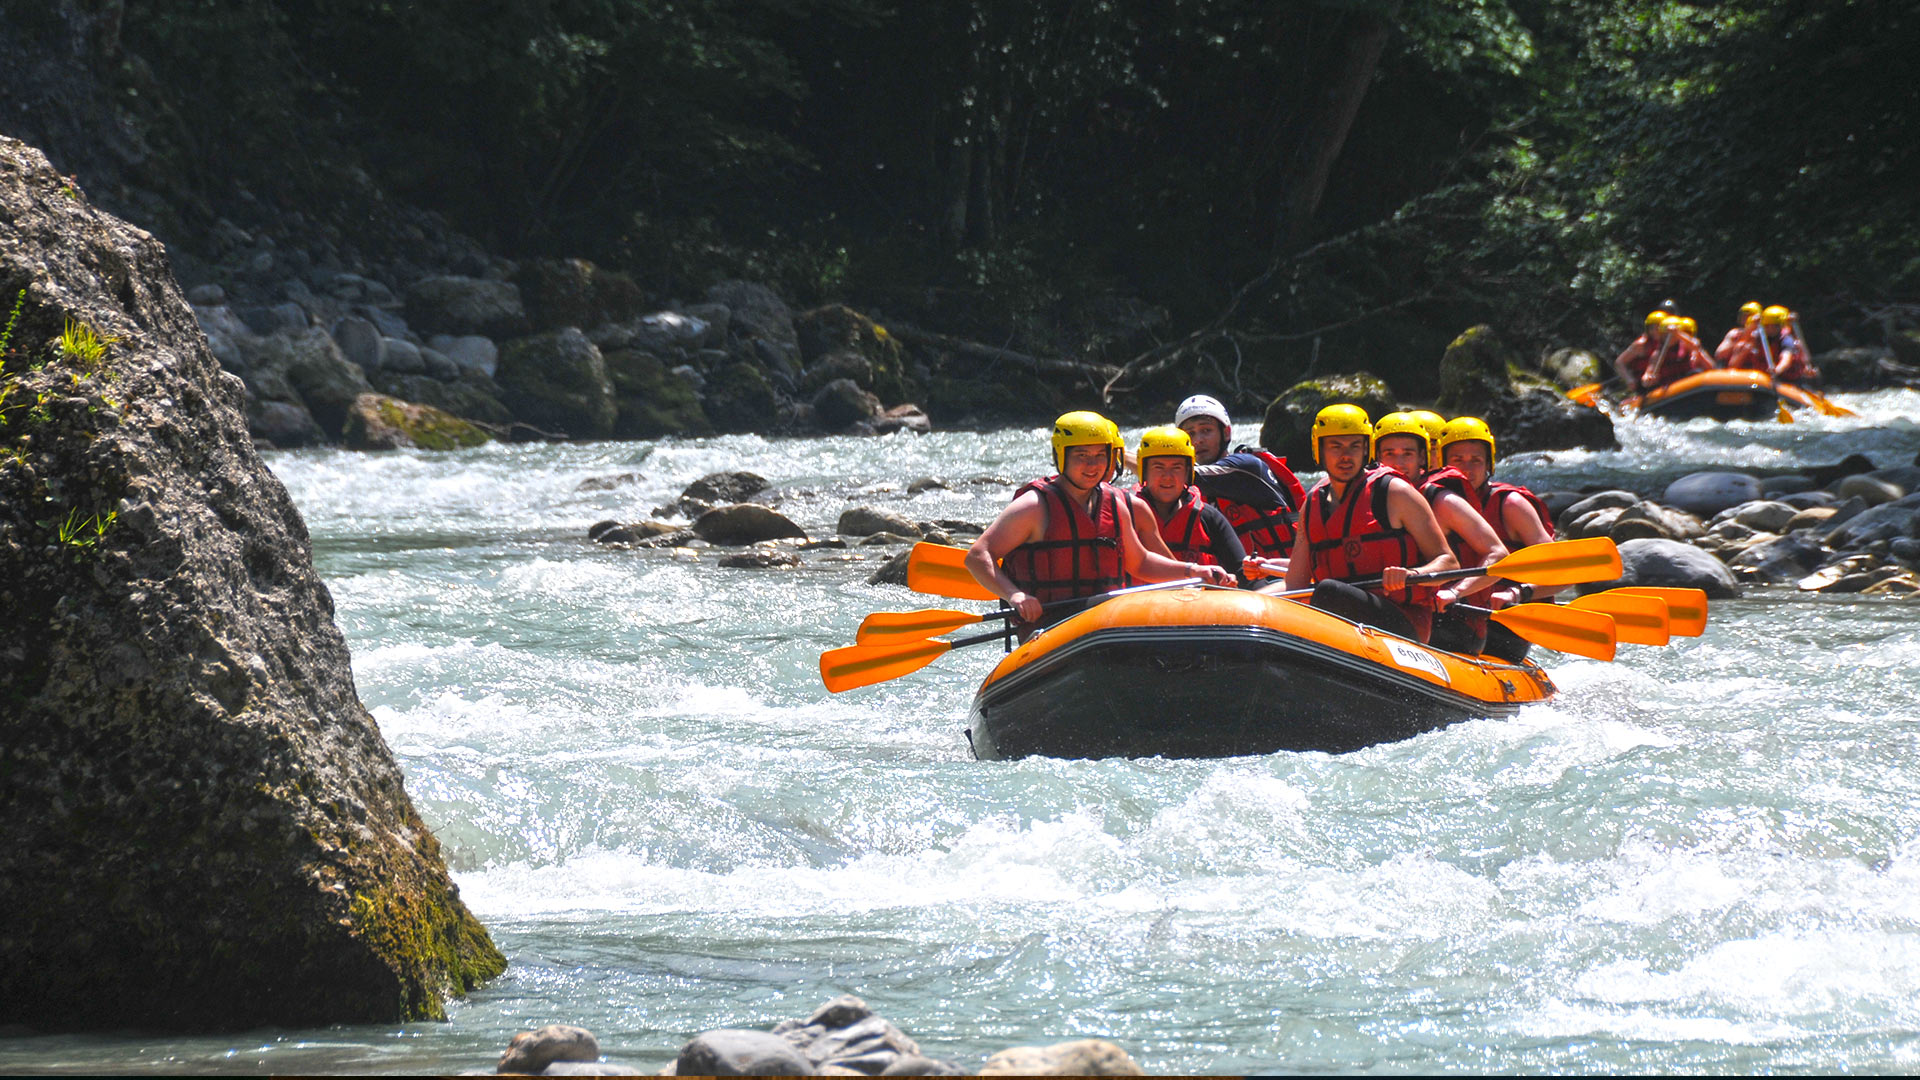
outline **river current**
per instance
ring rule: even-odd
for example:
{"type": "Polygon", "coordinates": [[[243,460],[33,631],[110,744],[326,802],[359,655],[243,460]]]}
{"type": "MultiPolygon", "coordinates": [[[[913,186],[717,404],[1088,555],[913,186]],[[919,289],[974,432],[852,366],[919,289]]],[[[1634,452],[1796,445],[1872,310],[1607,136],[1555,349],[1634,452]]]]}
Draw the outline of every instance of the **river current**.
{"type": "MultiPolygon", "coordinates": [[[[1154,1072],[1920,1071],[1920,600],[1811,596],[1776,587],[1713,605],[1708,633],[1658,649],[1624,646],[1613,664],[1543,655],[1561,695],[1512,719],[1469,723],[1348,755],[1292,754],[1210,761],[972,761],[962,730],[971,693],[999,650],[964,649],[902,680],[830,697],[815,664],[871,611],[964,605],[865,583],[892,548],[810,552],[793,572],[718,569],[714,556],[604,550],[584,538],[594,521],[641,519],[701,474],[744,467],[772,479],[782,509],[818,538],[853,504],[985,523],[1016,481],[1048,471],[1042,430],[797,440],[739,437],[647,443],[491,446],[459,453],[274,452],[266,458],[304,514],[353,655],[354,676],[472,908],[510,959],[509,972],[453,1008],[450,1022],[166,1038],[129,1034],[0,1038],[0,1071],[452,1072],[490,1068],[513,1032],[555,1021],[588,1026],[611,1059],[656,1068],[701,1029],[769,1026],[851,991],[939,1056],[971,1065],[1005,1045],[1108,1036],[1154,1072]],[[950,486],[906,494],[924,476],[950,486]]],[[[1920,446],[1920,394],[1839,395],[1862,416],[1788,424],[1620,423],[1623,451],[1515,456],[1500,473],[1541,489],[1617,483],[1646,490],[1693,468],[1816,465],[1864,451],[1882,466],[1910,463],[1920,446]]]]}

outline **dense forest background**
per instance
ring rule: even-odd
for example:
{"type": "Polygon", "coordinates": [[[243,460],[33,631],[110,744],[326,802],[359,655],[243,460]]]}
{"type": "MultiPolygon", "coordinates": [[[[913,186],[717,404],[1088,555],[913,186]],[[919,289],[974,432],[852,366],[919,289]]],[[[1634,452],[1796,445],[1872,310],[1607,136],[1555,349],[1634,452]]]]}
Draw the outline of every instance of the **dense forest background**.
{"type": "Polygon", "coordinates": [[[1417,395],[1446,342],[1467,325],[1488,321],[1530,352],[1565,344],[1618,349],[1648,307],[1672,295],[1715,337],[1747,298],[1796,305],[1820,347],[1869,343],[1912,323],[1920,293],[1920,5],[1896,0],[1438,0],[143,0],[5,0],[0,10],[0,129],[46,146],[58,164],[189,252],[219,219],[262,206],[354,236],[367,249],[406,242],[383,205],[421,206],[501,255],[581,255],[626,271],[659,298],[691,296],[722,277],[766,280],[801,305],[831,301],[1034,354],[1105,359],[1260,402],[1303,372],[1372,368],[1417,395]]]}

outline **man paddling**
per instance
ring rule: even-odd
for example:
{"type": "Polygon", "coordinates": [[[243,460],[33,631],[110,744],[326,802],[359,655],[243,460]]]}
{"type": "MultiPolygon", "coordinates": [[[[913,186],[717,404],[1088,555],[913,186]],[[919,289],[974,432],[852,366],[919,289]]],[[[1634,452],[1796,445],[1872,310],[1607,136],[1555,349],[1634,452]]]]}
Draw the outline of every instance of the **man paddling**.
{"type": "Polygon", "coordinates": [[[1736,359],[1745,357],[1751,351],[1758,353],[1752,336],[1758,332],[1763,305],[1757,301],[1749,301],[1740,307],[1740,322],[1729,330],[1714,351],[1714,357],[1719,367],[1738,369],[1745,364],[1735,364],[1736,359]]]}
{"type": "Polygon", "coordinates": [[[1223,568],[1173,560],[1145,548],[1133,522],[1132,500],[1104,481],[1113,467],[1115,425],[1096,413],[1082,411],[1063,414],[1052,426],[1052,448],[1057,477],[1022,490],[971,546],[964,562],[975,580],[1010,604],[1028,630],[1041,624],[1043,604],[1095,595],[1136,582],[1155,582],[1199,577],[1211,584],[1232,585],[1235,581],[1223,568]]]}
{"type": "MultiPolygon", "coordinates": [[[[1554,534],[1550,511],[1542,500],[1525,486],[1493,481],[1495,441],[1489,426],[1477,417],[1459,417],[1447,423],[1439,442],[1439,455],[1446,466],[1463,474],[1469,485],[1468,500],[1492,528],[1503,546],[1510,551],[1552,542],[1554,534]]],[[[1489,627],[1483,653],[1514,662],[1524,658],[1532,646],[1498,624],[1489,627]]],[[[1497,608],[1552,595],[1557,589],[1542,589],[1537,596],[1533,586],[1506,585],[1495,589],[1488,607],[1497,608]]]]}
{"type": "Polygon", "coordinates": [[[1373,427],[1365,411],[1351,404],[1327,406],[1317,414],[1310,436],[1316,461],[1328,474],[1308,493],[1286,578],[1287,590],[1313,588],[1312,605],[1401,636],[1430,640],[1434,590],[1408,586],[1408,576],[1455,569],[1459,566],[1428,503],[1406,479],[1385,466],[1368,467],[1373,427]],[[1381,578],[1375,592],[1357,587],[1348,581],[1381,578]]]}
{"type": "MultiPolygon", "coordinates": [[[[1373,427],[1373,454],[1375,462],[1392,469],[1414,484],[1427,501],[1461,567],[1491,565],[1510,554],[1473,501],[1468,500],[1469,482],[1465,474],[1448,466],[1427,467],[1438,456],[1421,417],[1414,413],[1398,412],[1383,416],[1373,427]]],[[[1456,599],[1477,607],[1490,607],[1496,578],[1478,577],[1449,584],[1434,595],[1435,612],[1431,642],[1437,647],[1460,653],[1479,653],[1486,644],[1489,623],[1486,616],[1446,610],[1456,599]]]]}
{"type": "Polygon", "coordinates": [[[1208,502],[1217,508],[1233,525],[1247,555],[1260,560],[1268,573],[1284,573],[1286,560],[1292,550],[1297,513],[1305,491],[1283,458],[1260,449],[1243,446],[1228,452],[1233,428],[1225,406],[1211,395],[1193,395],[1181,403],[1175,413],[1175,425],[1190,436],[1195,452],[1195,484],[1208,502]]]}
{"type": "Polygon", "coordinates": [[[1239,578],[1246,553],[1232,526],[1219,509],[1208,503],[1198,487],[1193,484],[1195,449],[1188,435],[1178,427],[1150,428],[1141,435],[1137,458],[1142,484],[1134,491],[1151,509],[1157,534],[1177,560],[1218,565],[1239,578]]]}

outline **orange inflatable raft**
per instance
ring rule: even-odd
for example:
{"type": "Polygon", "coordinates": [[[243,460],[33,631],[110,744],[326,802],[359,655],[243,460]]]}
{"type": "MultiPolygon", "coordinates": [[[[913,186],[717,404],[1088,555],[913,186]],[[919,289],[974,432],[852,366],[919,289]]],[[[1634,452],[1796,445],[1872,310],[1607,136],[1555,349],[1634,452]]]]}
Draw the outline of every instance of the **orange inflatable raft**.
{"type": "Polygon", "coordinates": [[[1289,751],[1342,752],[1407,737],[1466,719],[1509,716],[1522,705],[1550,698],[1556,689],[1538,665],[1447,653],[1299,603],[1248,590],[1187,588],[1120,595],[1035,636],[1006,656],[984,680],[973,701],[968,734],[977,758],[1219,757],[1289,751]]]}

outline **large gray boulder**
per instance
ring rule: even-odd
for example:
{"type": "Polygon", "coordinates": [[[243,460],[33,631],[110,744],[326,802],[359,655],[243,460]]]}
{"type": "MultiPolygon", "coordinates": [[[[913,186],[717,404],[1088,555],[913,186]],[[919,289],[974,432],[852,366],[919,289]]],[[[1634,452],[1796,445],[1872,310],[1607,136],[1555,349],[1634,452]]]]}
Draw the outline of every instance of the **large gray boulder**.
{"type": "Polygon", "coordinates": [[[1698,588],[1715,598],[1730,598],[1739,596],[1738,585],[1727,567],[1711,554],[1684,542],[1669,539],[1647,538],[1630,540],[1618,545],[1624,571],[1616,581],[1579,585],[1577,591],[1584,594],[1622,586],[1652,586],[1698,588]]]}
{"type": "Polygon", "coordinates": [[[676,1062],[676,1074],[684,1076],[707,1075],[812,1075],[815,1071],[811,1063],[786,1039],[774,1033],[739,1029],[718,1029],[701,1033],[682,1048],[676,1062]]]}
{"type": "Polygon", "coordinates": [[[1004,1049],[990,1056],[977,1075],[985,1076],[1004,1075],[1137,1076],[1146,1074],[1123,1048],[1107,1040],[1082,1039],[1045,1046],[1021,1046],[1004,1049]]]}
{"type": "Polygon", "coordinates": [[[0,458],[0,812],[7,829],[0,862],[0,997],[7,1022],[43,1028],[136,1027],[150,1030],[384,1024],[445,1016],[447,998],[504,969],[504,960],[460,901],[435,840],[408,798],[397,763],[355,693],[349,655],[299,513],[247,439],[238,380],[218,369],[153,237],[61,192],[66,183],[36,149],[0,137],[0,297],[26,296],[13,345],[47,361],[42,369],[8,367],[8,377],[27,394],[49,393],[49,415],[18,454],[0,458]],[[119,340],[94,364],[56,354],[53,343],[68,319],[119,340]]]}
{"type": "Polygon", "coordinates": [[[1495,433],[1501,455],[1562,448],[1617,449],[1611,419],[1597,410],[1568,401],[1557,384],[1527,371],[1493,328],[1483,324],[1469,328],[1449,344],[1438,366],[1441,391],[1436,407],[1448,416],[1471,415],[1485,419],[1495,433]]]}
{"type": "Polygon", "coordinates": [[[1832,553],[1808,531],[1799,531],[1749,545],[1731,559],[1728,565],[1748,580],[1768,584],[1783,584],[1797,582],[1816,569],[1832,553]]]}
{"type": "Polygon", "coordinates": [[[1759,481],[1749,474],[1730,472],[1696,472],[1679,478],[1668,485],[1660,501],[1670,506],[1704,518],[1711,518],[1726,509],[1763,498],[1759,481]]]}
{"type": "Polygon", "coordinates": [[[347,412],[356,398],[373,390],[361,368],[347,360],[328,334],[316,327],[295,335],[277,335],[263,340],[256,354],[256,367],[281,372],[329,437],[337,440],[342,433],[347,412]]]}
{"type": "Polygon", "coordinates": [[[694,521],[692,528],[698,537],[710,543],[723,546],[742,546],[769,540],[788,538],[806,539],[805,531],[783,515],[767,507],[755,504],[739,504],[714,508],[703,513],[694,521]]]}
{"type": "Polygon", "coordinates": [[[575,327],[510,341],[501,351],[496,378],[503,391],[503,401],[516,417],[543,429],[560,432],[575,438],[606,438],[613,435],[618,412],[613,385],[601,352],[575,327]]]}

